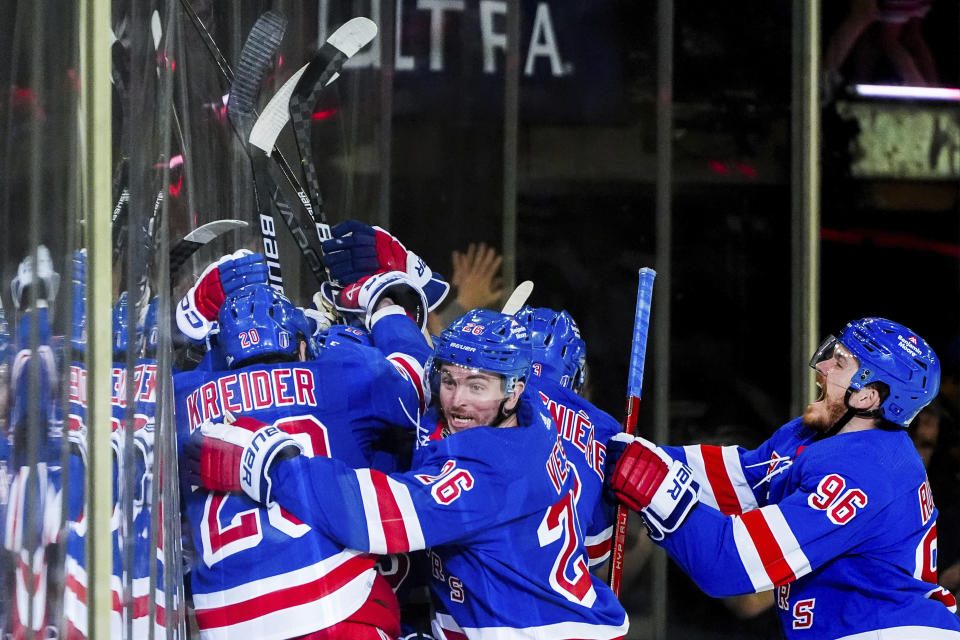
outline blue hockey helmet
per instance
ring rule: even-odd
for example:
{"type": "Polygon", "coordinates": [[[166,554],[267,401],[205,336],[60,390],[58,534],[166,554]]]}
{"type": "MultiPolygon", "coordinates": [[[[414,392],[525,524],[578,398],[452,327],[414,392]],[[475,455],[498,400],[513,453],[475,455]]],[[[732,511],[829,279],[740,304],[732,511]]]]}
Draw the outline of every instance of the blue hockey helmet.
{"type": "Polygon", "coordinates": [[[267,285],[249,285],[240,289],[224,301],[218,315],[219,326],[218,343],[224,354],[227,365],[234,368],[248,364],[252,361],[265,361],[271,358],[282,360],[294,360],[298,358],[300,340],[306,341],[308,358],[315,358],[317,354],[316,344],[312,336],[309,324],[303,312],[281,293],[267,285]]]}
{"type": "Polygon", "coordinates": [[[838,342],[850,351],[858,360],[859,368],[854,374],[849,387],[851,391],[857,391],[874,382],[883,382],[889,389],[889,394],[880,407],[879,413],[884,419],[906,428],[917,413],[939,393],[940,363],[935,353],[925,340],[903,325],[883,318],[865,318],[848,323],[837,338],[829,337],[819,349],[810,364],[814,365],[833,352],[833,345],[838,342]]]}
{"type": "Polygon", "coordinates": [[[371,334],[364,329],[344,324],[335,324],[317,335],[316,340],[318,349],[332,348],[344,344],[354,344],[373,347],[373,342],[371,334]]]}
{"type": "Polygon", "coordinates": [[[435,341],[433,354],[427,368],[434,397],[439,397],[439,370],[442,363],[455,364],[502,376],[504,380],[504,390],[506,394],[512,393],[517,383],[528,378],[532,362],[532,347],[528,330],[515,317],[490,310],[481,308],[466,313],[449,325],[435,341]]]}
{"type": "Polygon", "coordinates": [[[585,381],[586,369],[586,345],[582,338],[577,324],[567,311],[558,312],[545,307],[535,308],[526,305],[516,315],[517,320],[526,327],[530,333],[533,351],[533,361],[532,370],[536,375],[552,380],[560,385],[579,393],[585,381]]]}

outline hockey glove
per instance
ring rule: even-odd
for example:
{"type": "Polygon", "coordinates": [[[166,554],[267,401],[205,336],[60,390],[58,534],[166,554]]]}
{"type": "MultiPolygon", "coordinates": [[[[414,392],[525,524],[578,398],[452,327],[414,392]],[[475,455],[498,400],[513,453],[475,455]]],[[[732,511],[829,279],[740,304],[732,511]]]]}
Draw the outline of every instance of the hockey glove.
{"type": "Polygon", "coordinates": [[[176,312],[177,325],[181,332],[189,338],[196,341],[203,340],[209,333],[226,296],[249,284],[264,284],[268,282],[269,273],[264,256],[244,249],[224,256],[207,267],[178,305],[176,312]]]}
{"type": "Polygon", "coordinates": [[[304,314],[310,323],[312,330],[312,334],[315,338],[324,332],[339,321],[335,307],[324,299],[319,291],[313,295],[313,300],[310,306],[303,309],[304,314]]]}
{"type": "MultiPolygon", "coordinates": [[[[662,449],[641,438],[637,438],[626,446],[608,477],[609,484],[618,499],[630,508],[640,512],[649,530],[650,537],[657,541],[663,540],[667,534],[676,530],[684,521],[698,501],[700,488],[688,467],[681,462],[672,460],[662,449]]],[[[608,443],[608,453],[618,439],[622,442],[622,436],[617,436],[608,443]]]]}
{"type": "Polygon", "coordinates": [[[60,276],[53,268],[53,263],[48,248],[41,243],[37,246],[36,255],[37,259],[35,266],[33,254],[27,255],[18,266],[17,274],[11,281],[12,300],[16,309],[26,306],[24,299],[26,291],[31,287],[36,286],[36,300],[50,301],[55,300],[59,285],[60,276]]]}
{"type": "Polygon", "coordinates": [[[334,280],[345,286],[358,282],[361,278],[386,271],[400,271],[406,273],[416,285],[422,289],[428,302],[428,309],[432,311],[440,304],[449,291],[449,285],[440,274],[433,273],[423,260],[413,252],[407,250],[399,240],[386,231],[378,227],[372,227],[356,220],[349,220],[335,226],[332,231],[333,238],[323,242],[324,260],[334,280]]]}
{"type": "Polygon", "coordinates": [[[390,271],[363,278],[337,292],[328,287],[323,287],[320,293],[325,300],[328,296],[334,297],[336,308],[343,313],[359,316],[367,330],[371,330],[375,322],[382,316],[397,313],[405,313],[417,324],[421,331],[425,330],[428,304],[424,292],[407,274],[399,271],[390,271]],[[378,305],[386,298],[392,300],[393,304],[378,310],[378,305]]]}
{"type": "Polygon", "coordinates": [[[242,491],[255,501],[266,506],[272,506],[270,468],[274,461],[302,453],[302,446],[278,427],[264,424],[256,420],[242,417],[231,424],[204,422],[191,436],[184,447],[188,482],[215,491],[235,492],[242,491]]]}

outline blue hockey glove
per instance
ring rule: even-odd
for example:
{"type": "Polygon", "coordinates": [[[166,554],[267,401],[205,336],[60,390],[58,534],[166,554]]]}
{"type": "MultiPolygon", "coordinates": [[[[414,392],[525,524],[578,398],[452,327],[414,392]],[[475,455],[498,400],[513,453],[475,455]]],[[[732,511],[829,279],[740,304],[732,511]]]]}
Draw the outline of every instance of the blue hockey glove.
{"type": "Polygon", "coordinates": [[[272,486],[269,471],[273,462],[282,458],[295,456],[302,452],[302,446],[278,427],[264,424],[252,419],[242,417],[229,424],[206,422],[193,432],[184,447],[188,481],[192,484],[216,491],[236,492],[242,491],[255,501],[266,506],[272,506],[271,492],[272,486]]]}
{"type": "Polygon", "coordinates": [[[268,269],[264,256],[244,249],[223,257],[208,266],[177,306],[176,315],[177,325],[181,332],[189,338],[196,341],[202,340],[209,334],[225,298],[246,285],[268,283],[268,269]]]}
{"type": "Polygon", "coordinates": [[[430,310],[435,309],[449,292],[449,285],[440,274],[434,273],[419,256],[409,250],[396,238],[382,228],[370,226],[355,220],[349,220],[335,226],[332,230],[333,239],[323,241],[324,261],[334,280],[345,286],[358,282],[361,278],[387,271],[400,271],[406,273],[416,285],[423,290],[430,310]]]}
{"type": "MultiPolygon", "coordinates": [[[[640,512],[653,540],[660,541],[680,526],[699,501],[700,488],[689,468],[681,462],[671,459],[662,449],[641,438],[637,438],[625,446],[607,479],[609,485],[620,501],[632,509],[640,512]]],[[[612,442],[622,442],[622,435],[608,441],[608,456],[612,442]]],[[[614,443],[614,450],[620,445],[614,443]]]]}

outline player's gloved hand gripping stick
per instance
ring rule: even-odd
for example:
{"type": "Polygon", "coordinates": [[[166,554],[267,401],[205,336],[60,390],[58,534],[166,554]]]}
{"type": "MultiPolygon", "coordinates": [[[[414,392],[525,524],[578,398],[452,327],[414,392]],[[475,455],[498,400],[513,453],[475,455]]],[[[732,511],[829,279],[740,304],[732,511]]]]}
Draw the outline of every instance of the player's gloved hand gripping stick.
{"type": "Polygon", "coordinates": [[[620,443],[624,445],[622,452],[607,459],[616,462],[612,470],[606,473],[608,483],[620,502],[641,513],[652,539],[659,541],[679,527],[699,500],[700,485],[694,480],[690,468],[681,462],[671,458],[660,448],[643,438],[624,433],[613,437],[608,446],[608,456],[620,443]]]}

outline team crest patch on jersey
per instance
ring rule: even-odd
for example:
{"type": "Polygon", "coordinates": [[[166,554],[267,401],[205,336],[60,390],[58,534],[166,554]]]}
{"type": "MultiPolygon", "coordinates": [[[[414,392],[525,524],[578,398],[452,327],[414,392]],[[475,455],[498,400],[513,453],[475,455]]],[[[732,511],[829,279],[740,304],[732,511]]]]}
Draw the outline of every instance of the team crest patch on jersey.
{"type": "Polygon", "coordinates": [[[767,470],[765,476],[758,481],[752,488],[755,489],[767,482],[770,482],[773,477],[788,470],[794,461],[788,456],[781,456],[774,450],[768,460],[748,465],[744,468],[749,468],[767,466],[767,470]]]}

